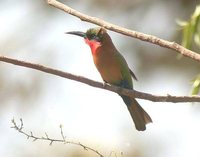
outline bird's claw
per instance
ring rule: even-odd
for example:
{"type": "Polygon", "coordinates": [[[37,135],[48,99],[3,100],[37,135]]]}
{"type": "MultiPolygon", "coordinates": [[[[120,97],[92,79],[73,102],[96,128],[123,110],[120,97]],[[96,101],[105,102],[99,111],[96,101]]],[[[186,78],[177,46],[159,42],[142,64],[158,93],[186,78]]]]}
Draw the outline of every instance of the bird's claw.
{"type": "Polygon", "coordinates": [[[103,83],[103,84],[104,89],[107,85],[108,87],[108,83],[104,82],[103,83]]]}

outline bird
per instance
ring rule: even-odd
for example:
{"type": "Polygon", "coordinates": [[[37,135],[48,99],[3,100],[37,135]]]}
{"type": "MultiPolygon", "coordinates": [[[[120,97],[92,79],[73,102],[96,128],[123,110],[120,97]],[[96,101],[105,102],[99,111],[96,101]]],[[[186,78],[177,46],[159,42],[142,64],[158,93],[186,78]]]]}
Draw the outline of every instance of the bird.
{"type": "MultiPolygon", "coordinates": [[[[73,31],[65,32],[66,34],[70,34],[79,36],[84,38],[85,43],[90,47],[94,63],[102,78],[105,84],[106,83],[107,83],[111,85],[115,85],[124,88],[129,89],[133,89],[133,83],[132,78],[136,80],[138,80],[136,76],[128,66],[127,62],[114,45],[111,38],[107,32],[106,28],[100,27],[89,28],[86,32],[77,31],[73,31]]],[[[135,127],[138,131],[142,131],[146,130],[146,124],[153,122],[151,118],[148,114],[140,105],[136,100],[137,99],[133,98],[123,95],[120,95],[126,105],[135,125],[135,127]]]]}

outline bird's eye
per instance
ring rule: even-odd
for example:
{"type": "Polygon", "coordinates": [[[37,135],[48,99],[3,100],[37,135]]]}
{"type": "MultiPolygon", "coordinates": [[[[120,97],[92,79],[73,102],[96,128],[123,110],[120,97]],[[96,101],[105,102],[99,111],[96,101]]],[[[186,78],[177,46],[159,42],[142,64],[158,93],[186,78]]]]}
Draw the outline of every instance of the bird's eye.
{"type": "Polygon", "coordinates": [[[91,34],[89,38],[90,40],[94,40],[100,42],[101,41],[100,37],[99,37],[95,34],[91,34]]]}
{"type": "Polygon", "coordinates": [[[96,35],[95,34],[91,34],[91,37],[89,38],[94,39],[96,38],[96,35]]]}

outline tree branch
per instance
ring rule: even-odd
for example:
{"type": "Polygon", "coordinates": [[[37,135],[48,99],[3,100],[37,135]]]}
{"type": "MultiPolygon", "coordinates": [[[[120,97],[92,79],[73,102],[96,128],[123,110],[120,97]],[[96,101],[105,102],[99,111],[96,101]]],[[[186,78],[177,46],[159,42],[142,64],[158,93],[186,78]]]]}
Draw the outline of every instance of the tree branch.
{"type": "Polygon", "coordinates": [[[47,73],[55,75],[61,77],[76,81],[89,85],[93,87],[99,88],[114,92],[119,94],[128,96],[130,97],[143,99],[152,101],[157,102],[172,102],[176,103],[181,102],[200,102],[200,96],[173,96],[169,95],[169,94],[165,96],[149,94],[148,93],[140,92],[135,90],[131,90],[123,88],[116,86],[110,86],[110,85],[95,81],[92,80],[84,77],[75,75],[70,73],[65,72],[51,68],[39,64],[29,63],[31,62],[22,61],[15,59],[9,58],[4,56],[0,56],[0,61],[16,65],[33,69],[47,73]]]}
{"type": "Polygon", "coordinates": [[[69,6],[63,4],[55,0],[47,0],[48,4],[57,8],[64,11],[65,12],[74,16],[77,17],[83,21],[84,21],[98,25],[103,27],[107,29],[124,35],[139,39],[140,40],[152,43],[158,45],[162,47],[168,48],[174,50],[179,53],[185,56],[194,59],[192,60],[200,61],[200,54],[194,52],[188,49],[187,49],[180,45],[174,42],[172,42],[158,38],[158,37],[146,34],[128,29],[113,24],[105,21],[101,19],[95,17],[89,16],[69,7],[69,6]]]}
{"type": "Polygon", "coordinates": [[[28,140],[29,139],[33,139],[33,141],[40,140],[47,141],[51,142],[48,144],[51,145],[55,142],[57,142],[65,144],[70,144],[79,146],[83,148],[83,149],[88,151],[88,150],[93,152],[94,153],[95,153],[101,157],[106,157],[103,155],[98,151],[90,147],[80,143],[81,142],[77,142],[71,141],[66,140],[66,138],[63,132],[62,126],[60,124],[60,128],[61,138],[59,139],[57,139],[49,137],[49,136],[45,131],[45,136],[39,137],[34,135],[32,131],[29,133],[28,133],[23,130],[24,126],[23,120],[21,118],[20,120],[20,124],[18,125],[15,121],[13,118],[12,121],[11,120],[13,126],[10,127],[15,129],[20,133],[26,136],[28,140]]]}

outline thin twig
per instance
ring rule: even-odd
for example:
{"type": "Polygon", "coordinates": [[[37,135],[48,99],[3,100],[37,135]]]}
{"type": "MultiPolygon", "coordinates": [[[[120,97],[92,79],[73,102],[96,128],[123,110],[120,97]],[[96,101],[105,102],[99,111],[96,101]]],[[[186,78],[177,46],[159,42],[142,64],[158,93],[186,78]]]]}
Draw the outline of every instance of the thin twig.
{"type": "Polygon", "coordinates": [[[78,10],[73,9],[66,5],[55,0],[47,0],[48,4],[57,8],[64,11],[65,12],[74,16],[77,17],[83,21],[84,21],[98,25],[103,27],[107,29],[124,35],[128,36],[144,41],[152,43],[158,45],[162,47],[168,48],[174,50],[179,53],[185,56],[194,59],[192,60],[200,61],[200,54],[194,52],[188,49],[187,49],[180,45],[175,42],[171,42],[166,40],[164,40],[155,36],[146,34],[128,29],[113,24],[105,21],[99,18],[93,17],[82,13],[77,11],[78,10]]]}
{"type": "Polygon", "coordinates": [[[48,144],[51,145],[55,142],[57,142],[65,144],[70,144],[79,146],[83,148],[83,149],[88,151],[88,150],[94,153],[95,153],[101,157],[106,157],[103,155],[98,151],[90,147],[80,143],[81,142],[67,141],[63,132],[62,127],[60,127],[61,133],[61,137],[62,137],[61,139],[57,139],[49,137],[47,133],[45,131],[45,137],[40,137],[33,135],[33,132],[30,132],[30,134],[24,131],[23,130],[23,121],[24,120],[20,119],[20,124],[18,125],[15,121],[13,117],[12,121],[11,121],[13,126],[10,127],[13,128],[19,132],[20,133],[26,136],[28,140],[29,139],[33,139],[33,141],[40,140],[47,141],[51,142],[48,144]]]}
{"type": "Polygon", "coordinates": [[[134,90],[130,90],[116,86],[112,86],[86,78],[82,76],[75,75],[67,72],[65,72],[51,68],[38,64],[36,64],[28,62],[15,59],[6,57],[4,56],[0,56],[0,61],[13,64],[16,65],[33,69],[54,75],[72,80],[83,83],[89,85],[93,87],[99,88],[114,92],[119,94],[124,95],[135,98],[143,99],[148,100],[155,102],[171,102],[175,103],[184,102],[200,102],[200,96],[175,96],[169,95],[169,94],[165,96],[149,94],[147,93],[141,92],[134,90]]]}

